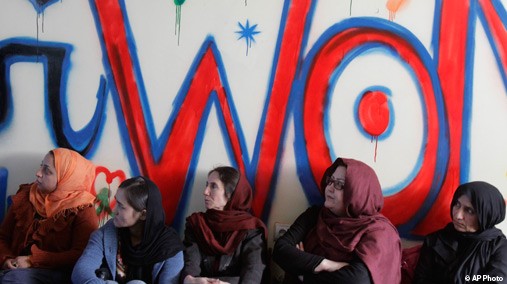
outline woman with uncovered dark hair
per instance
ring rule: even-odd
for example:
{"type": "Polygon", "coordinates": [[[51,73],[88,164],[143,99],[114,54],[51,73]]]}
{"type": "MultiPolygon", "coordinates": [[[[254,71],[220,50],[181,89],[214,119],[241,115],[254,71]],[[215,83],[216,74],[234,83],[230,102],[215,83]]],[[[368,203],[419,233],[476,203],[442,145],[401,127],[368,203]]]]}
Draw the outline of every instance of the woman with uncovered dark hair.
{"type": "Polygon", "coordinates": [[[401,242],[397,231],[390,221],[380,213],[383,203],[383,198],[380,184],[374,170],[364,163],[352,159],[338,158],[325,172],[320,183],[321,190],[325,197],[324,206],[313,206],[299,216],[285,234],[278,239],[274,245],[273,258],[278,265],[286,271],[286,283],[362,283],[393,284],[400,283],[401,277],[401,242]]]}
{"type": "Polygon", "coordinates": [[[507,241],[502,231],[494,226],[504,220],[506,207],[504,198],[496,187],[488,183],[480,181],[476,181],[460,185],[454,194],[450,207],[452,222],[445,227],[427,236],[422,247],[415,273],[415,283],[507,283],[507,241]]]}
{"type": "Polygon", "coordinates": [[[206,187],[204,191],[206,212],[194,213],[187,218],[184,243],[186,247],[185,252],[185,267],[182,273],[183,283],[249,283],[256,284],[261,283],[266,265],[266,240],[267,230],[262,221],[250,214],[252,198],[252,192],[249,184],[245,177],[239,174],[237,170],[231,167],[218,167],[209,172],[206,187]]]}
{"type": "Polygon", "coordinates": [[[157,186],[149,179],[142,177],[135,177],[124,181],[120,185],[115,196],[117,204],[114,210],[115,217],[91,235],[89,243],[75,267],[72,274],[72,283],[103,283],[107,280],[119,283],[178,283],[183,263],[183,246],[179,237],[173,229],[165,225],[165,216],[162,204],[161,194],[157,186]]]}

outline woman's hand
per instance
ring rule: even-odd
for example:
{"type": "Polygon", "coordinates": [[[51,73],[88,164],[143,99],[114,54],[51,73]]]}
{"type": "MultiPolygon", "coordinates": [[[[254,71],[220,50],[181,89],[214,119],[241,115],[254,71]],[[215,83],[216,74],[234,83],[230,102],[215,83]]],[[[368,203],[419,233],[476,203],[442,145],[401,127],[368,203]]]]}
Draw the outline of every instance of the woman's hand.
{"type": "Polygon", "coordinates": [[[224,282],[218,279],[209,278],[205,277],[194,277],[190,275],[187,275],[184,279],[183,283],[186,284],[207,284],[211,283],[216,284],[228,284],[228,282],[224,282]]]}
{"type": "Polygon", "coordinates": [[[12,259],[9,259],[5,260],[4,265],[3,263],[2,269],[16,269],[18,265],[17,264],[16,259],[10,258],[12,259]]]}
{"type": "Polygon", "coordinates": [[[30,256],[18,256],[17,258],[16,256],[15,262],[17,265],[16,269],[17,268],[28,268],[32,267],[32,264],[30,260],[30,256]]]}
{"type": "Polygon", "coordinates": [[[10,259],[7,259],[4,263],[2,267],[4,269],[8,269],[27,268],[32,267],[31,261],[30,260],[30,256],[18,256],[18,257],[10,259]]]}
{"type": "Polygon", "coordinates": [[[349,265],[349,263],[345,262],[339,262],[326,259],[324,259],[314,270],[315,273],[323,272],[324,271],[329,272],[333,272],[338,270],[345,266],[349,265]]]}

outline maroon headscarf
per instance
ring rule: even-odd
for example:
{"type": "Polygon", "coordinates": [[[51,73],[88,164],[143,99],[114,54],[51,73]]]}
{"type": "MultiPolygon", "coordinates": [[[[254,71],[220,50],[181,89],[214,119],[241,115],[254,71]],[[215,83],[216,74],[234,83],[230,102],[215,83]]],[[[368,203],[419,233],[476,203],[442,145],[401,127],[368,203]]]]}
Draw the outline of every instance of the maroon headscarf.
{"type": "Polygon", "coordinates": [[[208,255],[231,255],[243,240],[247,233],[247,230],[258,228],[262,228],[264,232],[264,236],[267,240],[267,229],[263,222],[250,214],[252,199],[252,190],[246,178],[240,174],[238,183],[229,200],[223,210],[208,209],[205,213],[194,213],[186,219],[196,237],[200,249],[208,255]]]}
{"type": "MultiPolygon", "coordinates": [[[[351,159],[342,159],[347,166],[343,199],[346,215],[345,217],[336,216],[329,209],[322,207],[316,226],[308,235],[305,241],[305,250],[331,260],[347,262],[351,260],[356,256],[364,262],[370,273],[374,283],[400,283],[401,277],[401,242],[397,231],[390,221],[380,213],[383,203],[383,198],[380,184],[374,170],[367,165],[359,161],[351,159]]],[[[322,178],[321,189],[323,193],[326,185],[326,177],[333,174],[336,169],[339,160],[337,159],[326,171],[322,178]]]]}

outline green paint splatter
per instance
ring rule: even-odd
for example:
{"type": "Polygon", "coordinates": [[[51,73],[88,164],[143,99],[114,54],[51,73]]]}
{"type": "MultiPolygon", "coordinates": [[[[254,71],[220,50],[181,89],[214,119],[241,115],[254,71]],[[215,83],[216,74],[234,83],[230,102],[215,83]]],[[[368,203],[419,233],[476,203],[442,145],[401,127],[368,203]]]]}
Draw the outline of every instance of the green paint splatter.
{"type": "Polygon", "coordinates": [[[175,35],[179,36],[178,37],[178,46],[179,44],[180,38],[181,20],[181,6],[184,4],[185,0],[174,0],[174,4],[176,5],[176,10],[175,29],[175,35]]]}

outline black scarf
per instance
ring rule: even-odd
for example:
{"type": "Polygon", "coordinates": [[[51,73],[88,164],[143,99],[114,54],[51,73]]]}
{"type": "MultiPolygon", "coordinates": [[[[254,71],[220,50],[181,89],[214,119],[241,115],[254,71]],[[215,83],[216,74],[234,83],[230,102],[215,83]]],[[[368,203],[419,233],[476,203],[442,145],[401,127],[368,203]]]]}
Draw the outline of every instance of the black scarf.
{"type": "Polygon", "coordinates": [[[469,197],[478,217],[479,225],[479,230],[475,233],[463,233],[456,231],[452,223],[448,224],[438,235],[437,242],[434,249],[449,265],[449,269],[454,278],[454,283],[465,283],[465,276],[478,275],[488,262],[491,254],[495,251],[501,240],[506,238],[501,231],[494,226],[503,221],[505,217],[505,203],[503,197],[497,188],[485,182],[471,182],[459,186],[454,195],[451,205],[451,216],[452,214],[452,207],[461,196],[465,195],[469,197]]]}
{"type": "Polygon", "coordinates": [[[129,228],[122,228],[118,230],[121,247],[121,252],[124,264],[126,264],[128,270],[137,274],[151,275],[152,268],[154,264],[165,260],[173,256],[184,249],[183,245],[180,238],[174,229],[165,225],[165,215],[162,203],[161,193],[158,188],[151,180],[144,178],[145,184],[149,191],[146,209],[146,219],[141,243],[135,247],[131,246],[129,228]]]}

